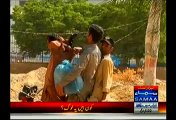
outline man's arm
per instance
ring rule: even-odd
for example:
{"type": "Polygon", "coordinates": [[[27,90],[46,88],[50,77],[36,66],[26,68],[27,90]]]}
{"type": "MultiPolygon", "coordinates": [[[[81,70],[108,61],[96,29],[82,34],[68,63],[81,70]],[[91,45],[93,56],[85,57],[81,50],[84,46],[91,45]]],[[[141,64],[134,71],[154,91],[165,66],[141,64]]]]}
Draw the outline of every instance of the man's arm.
{"type": "Polygon", "coordinates": [[[63,87],[70,83],[71,82],[76,79],[76,76],[77,78],[80,74],[86,67],[88,63],[89,59],[89,55],[87,53],[86,55],[82,54],[80,57],[79,63],[77,64],[71,73],[67,74],[66,78],[59,83],[59,85],[61,85],[63,87]]]}
{"type": "Polygon", "coordinates": [[[63,86],[64,87],[65,86],[74,80],[75,80],[75,78],[79,76],[81,72],[85,69],[88,63],[89,59],[89,55],[85,54],[87,55],[82,54],[80,57],[79,63],[77,64],[71,73],[67,74],[66,78],[60,82],[57,86],[57,92],[59,96],[64,96],[63,86]]]}
{"type": "Polygon", "coordinates": [[[107,60],[104,60],[102,64],[103,64],[103,68],[102,66],[103,70],[103,74],[102,72],[103,76],[103,92],[102,90],[103,94],[102,101],[106,99],[107,95],[110,91],[110,89],[112,81],[113,70],[111,62],[107,60]]]}

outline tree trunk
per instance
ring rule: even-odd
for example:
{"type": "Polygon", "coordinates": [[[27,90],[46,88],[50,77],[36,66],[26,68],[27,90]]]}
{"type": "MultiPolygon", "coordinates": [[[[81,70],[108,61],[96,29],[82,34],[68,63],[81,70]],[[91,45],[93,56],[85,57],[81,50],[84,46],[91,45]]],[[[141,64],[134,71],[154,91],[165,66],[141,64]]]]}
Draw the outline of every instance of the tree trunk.
{"type": "Polygon", "coordinates": [[[148,23],[146,31],[145,42],[145,60],[144,77],[144,84],[147,85],[156,85],[156,70],[157,64],[158,52],[160,40],[160,20],[162,8],[162,0],[152,0],[152,2],[149,14],[148,23]]]}

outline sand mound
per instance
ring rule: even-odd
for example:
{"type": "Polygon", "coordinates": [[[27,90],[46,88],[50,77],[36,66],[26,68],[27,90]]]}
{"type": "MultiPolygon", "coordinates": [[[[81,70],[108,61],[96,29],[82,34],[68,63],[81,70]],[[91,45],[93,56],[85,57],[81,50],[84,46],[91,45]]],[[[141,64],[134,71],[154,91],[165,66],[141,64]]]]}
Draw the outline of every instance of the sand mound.
{"type": "MultiPolygon", "coordinates": [[[[133,74],[131,76],[133,77],[128,77],[128,80],[119,79],[119,75],[120,76],[126,79],[127,75],[126,76],[127,73],[123,73],[124,74],[125,74],[125,77],[121,75],[122,73],[118,73],[114,73],[114,78],[110,94],[110,96],[108,100],[111,102],[133,102],[134,97],[133,96],[134,94],[133,89],[134,85],[143,85],[143,81],[137,74],[137,79],[133,79],[136,77],[133,74]],[[133,80],[130,80],[131,79],[133,80]]],[[[15,102],[19,101],[18,98],[18,93],[21,91],[24,84],[33,85],[37,85],[39,90],[40,89],[43,88],[45,77],[46,69],[45,67],[41,67],[41,68],[34,70],[26,74],[10,74],[11,82],[11,92],[10,97],[11,102],[15,102]]],[[[159,101],[161,102],[165,102],[166,100],[166,81],[164,80],[157,80],[157,84],[159,87],[159,101]]],[[[40,100],[42,91],[35,97],[35,100],[40,100]]],[[[132,73],[128,73],[129,74],[131,74],[132,73]]]]}
{"type": "MultiPolygon", "coordinates": [[[[32,85],[37,85],[38,89],[39,89],[43,88],[45,77],[46,68],[45,67],[41,67],[41,68],[34,70],[26,74],[10,74],[11,91],[11,101],[19,101],[18,98],[18,94],[22,89],[23,85],[28,84],[26,85],[34,86],[32,85]]],[[[41,95],[41,91],[40,93],[37,97],[36,95],[36,100],[39,100],[41,95]]]]}
{"type": "MultiPolygon", "coordinates": [[[[142,79],[140,80],[138,80],[134,82],[129,82],[118,80],[114,80],[113,83],[110,94],[110,98],[109,100],[113,102],[133,102],[134,100],[134,86],[137,85],[143,85],[143,83],[144,83],[142,79]]],[[[158,90],[159,98],[159,102],[166,102],[166,81],[157,80],[157,84],[159,87],[159,92],[158,90]]]]}

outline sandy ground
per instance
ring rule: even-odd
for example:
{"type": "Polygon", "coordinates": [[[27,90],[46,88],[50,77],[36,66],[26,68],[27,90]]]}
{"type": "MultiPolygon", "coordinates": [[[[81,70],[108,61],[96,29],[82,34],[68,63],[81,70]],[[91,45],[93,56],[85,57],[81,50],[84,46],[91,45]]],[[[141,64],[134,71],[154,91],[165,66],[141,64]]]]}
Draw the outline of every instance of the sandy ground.
{"type": "MultiPolygon", "coordinates": [[[[45,75],[46,69],[45,67],[41,67],[41,68],[32,71],[26,74],[10,74],[11,82],[11,88],[10,101],[13,102],[18,102],[18,93],[21,91],[24,84],[33,85],[37,85],[39,90],[40,89],[43,88],[45,75]]],[[[129,80],[125,80],[119,79],[120,74],[118,73],[114,73],[114,76],[113,83],[111,88],[110,97],[107,99],[111,102],[133,102],[134,97],[133,96],[134,94],[133,89],[135,85],[143,85],[143,80],[141,79],[129,80]]],[[[159,87],[159,102],[165,102],[166,100],[166,81],[164,80],[157,80],[157,84],[159,87]]],[[[35,97],[34,101],[35,100],[36,101],[40,100],[42,91],[35,97]]],[[[132,79],[131,77],[130,79],[132,79]]]]}

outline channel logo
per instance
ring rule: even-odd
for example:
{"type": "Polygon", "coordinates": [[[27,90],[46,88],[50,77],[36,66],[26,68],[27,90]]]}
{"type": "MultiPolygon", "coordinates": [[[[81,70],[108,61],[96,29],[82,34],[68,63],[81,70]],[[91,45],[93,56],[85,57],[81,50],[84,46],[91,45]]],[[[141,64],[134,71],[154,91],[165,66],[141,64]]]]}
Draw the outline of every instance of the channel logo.
{"type": "Polygon", "coordinates": [[[134,86],[134,113],[158,113],[158,86],[134,86]]]}

